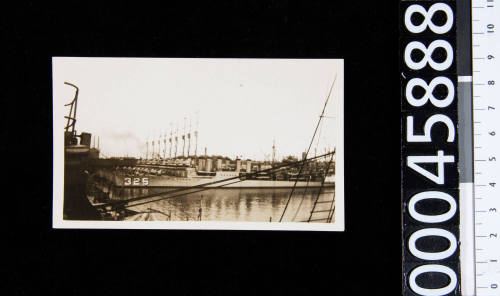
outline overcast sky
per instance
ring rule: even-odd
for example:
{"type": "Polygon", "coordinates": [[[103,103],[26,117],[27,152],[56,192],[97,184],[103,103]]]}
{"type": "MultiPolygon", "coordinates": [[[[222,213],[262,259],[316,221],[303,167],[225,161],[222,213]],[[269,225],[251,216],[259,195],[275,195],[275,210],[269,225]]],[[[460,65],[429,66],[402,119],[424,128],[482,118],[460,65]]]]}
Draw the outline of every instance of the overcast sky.
{"type": "MultiPolygon", "coordinates": [[[[100,148],[104,156],[129,156],[144,157],[146,153],[146,141],[156,140],[165,133],[169,136],[171,123],[174,129],[179,125],[179,138],[178,155],[182,150],[181,136],[186,118],[188,130],[190,117],[193,132],[196,128],[196,111],[199,115],[198,155],[207,147],[208,155],[217,154],[256,159],[270,158],[274,139],[278,158],[288,155],[299,155],[306,150],[333,80],[337,76],[328,107],[318,146],[318,155],[326,148],[335,146],[340,106],[343,99],[343,60],[235,59],[77,58],[53,58],[54,125],[61,130],[61,138],[65,122],[63,117],[69,110],[62,106],[72,100],[75,89],[64,84],[65,80],[74,84],[80,88],[78,103],[76,128],[78,132],[89,132],[100,138],[100,148]]],[[[194,154],[194,136],[191,142],[191,154],[194,154]]]]}

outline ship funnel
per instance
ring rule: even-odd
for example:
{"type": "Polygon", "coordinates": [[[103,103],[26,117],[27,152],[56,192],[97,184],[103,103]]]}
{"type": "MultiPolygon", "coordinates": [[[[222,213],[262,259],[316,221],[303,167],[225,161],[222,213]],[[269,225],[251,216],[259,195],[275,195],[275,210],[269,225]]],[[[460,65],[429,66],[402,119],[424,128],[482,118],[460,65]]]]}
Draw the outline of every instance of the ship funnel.
{"type": "Polygon", "coordinates": [[[82,132],[80,136],[80,144],[85,146],[90,147],[91,141],[91,134],[89,133],[82,132]]]}
{"type": "Polygon", "coordinates": [[[206,164],[205,171],[210,172],[212,169],[212,164],[213,160],[211,158],[207,158],[206,160],[206,164]]]}
{"type": "Polygon", "coordinates": [[[251,172],[251,168],[252,162],[249,160],[247,160],[246,163],[246,172],[249,173],[251,172]]]}
{"type": "Polygon", "coordinates": [[[206,159],[200,158],[198,160],[198,165],[197,169],[200,171],[203,171],[205,168],[206,159]]]}

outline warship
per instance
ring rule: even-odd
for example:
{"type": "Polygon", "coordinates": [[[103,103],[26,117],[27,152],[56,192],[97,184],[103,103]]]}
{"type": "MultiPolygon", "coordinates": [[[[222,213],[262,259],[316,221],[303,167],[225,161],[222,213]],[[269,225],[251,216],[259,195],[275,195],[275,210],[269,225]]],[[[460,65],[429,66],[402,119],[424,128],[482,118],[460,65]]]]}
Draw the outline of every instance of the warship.
{"type": "Polygon", "coordinates": [[[204,170],[197,169],[201,166],[189,165],[176,166],[164,161],[165,164],[141,163],[135,166],[117,167],[113,170],[102,169],[96,173],[99,177],[107,180],[116,187],[170,187],[179,188],[199,186],[230,188],[274,188],[305,187],[332,187],[335,182],[333,167],[324,177],[323,165],[319,164],[310,171],[299,174],[292,169],[287,168],[282,170],[277,169],[273,170],[276,166],[258,164],[252,165],[252,161],[245,161],[245,168],[241,169],[242,160],[235,160],[236,166],[235,170],[222,169],[221,159],[216,159],[217,166],[212,169],[213,158],[198,159],[198,163],[204,164],[204,170]]]}
{"type": "MultiPolygon", "coordinates": [[[[249,159],[233,159],[219,155],[208,156],[205,148],[205,155],[197,156],[197,138],[194,155],[185,154],[184,147],[181,155],[177,156],[177,148],[178,136],[169,139],[169,157],[166,157],[166,139],[164,139],[163,156],[161,156],[160,140],[151,142],[152,148],[157,142],[158,152],[153,151],[150,156],[147,151],[146,158],[137,160],[132,164],[105,168],[97,170],[97,176],[115,187],[156,187],[175,188],[198,187],[202,186],[224,188],[275,188],[306,187],[330,187],[334,185],[335,166],[331,166],[325,171],[327,162],[316,160],[304,163],[304,168],[299,173],[297,166],[303,163],[291,155],[281,161],[276,161],[276,147],[274,142],[272,148],[272,161],[253,161],[249,159]],[[172,156],[172,146],[174,146],[174,153],[172,156]],[[175,141],[175,146],[171,143],[175,141]]],[[[185,139],[188,139],[188,148],[190,144],[191,133],[182,135],[183,145],[185,148],[185,139]]],[[[306,156],[304,152],[301,158],[304,162],[306,156]]],[[[193,134],[198,138],[198,131],[193,134]]]]}

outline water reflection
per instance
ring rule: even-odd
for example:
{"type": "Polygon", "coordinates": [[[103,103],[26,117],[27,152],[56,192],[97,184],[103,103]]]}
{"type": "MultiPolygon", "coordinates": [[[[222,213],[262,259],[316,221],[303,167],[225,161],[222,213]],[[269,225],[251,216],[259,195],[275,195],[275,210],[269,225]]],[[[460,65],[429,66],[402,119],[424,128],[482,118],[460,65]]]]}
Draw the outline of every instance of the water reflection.
{"type": "MultiPolygon", "coordinates": [[[[154,220],[188,221],[245,221],[260,222],[279,221],[291,191],[291,188],[259,189],[249,189],[226,188],[222,189],[212,189],[171,198],[142,205],[130,207],[131,210],[141,213],[155,213],[154,220]]],[[[282,221],[287,222],[299,222],[308,220],[315,200],[319,192],[319,188],[311,189],[296,188],[282,221]]],[[[111,191],[110,198],[124,200],[134,197],[158,193],[168,191],[163,188],[124,188],[111,191]]],[[[335,191],[331,188],[325,188],[319,195],[319,201],[332,201],[335,191]]],[[[331,202],[317,203],[315,211],[327,212],[332,206],[331,202]]],[[[138,220],[147,220],[148,215],[133,217],[138,220]]],[[[329,214],[325,213],[324,217],[329,214]]]]}

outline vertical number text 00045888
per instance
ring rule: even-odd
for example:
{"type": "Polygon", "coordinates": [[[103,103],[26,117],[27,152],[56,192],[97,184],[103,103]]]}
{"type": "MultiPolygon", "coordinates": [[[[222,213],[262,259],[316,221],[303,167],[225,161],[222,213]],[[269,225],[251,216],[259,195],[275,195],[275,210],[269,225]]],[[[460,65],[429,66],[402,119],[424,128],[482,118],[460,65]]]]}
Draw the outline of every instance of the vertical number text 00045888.
{"type": "MultiPolygon", "coordinates": [[[[404,145],[415,143],[427,143],[431,146],[437,147],[431,136],[431,132],[436,123],[440,123],[446,126],[448,133],[445,140],[449,143],[456,143],[456,123],[447,115],[457,110],[447,109],[455,100],[455,83],[450,79],[442,75],[443,71],[449,70],[454,63],[454,46],[449,42],[450,38],[455,38],[454,25],[454,10],[446,3],[434,3],[427,1],[416,2],[414,2],[401,11],[404,12],[402,33],[417,38],[402,46],[404,50],[403,59],[404,64],[412,73],[416,73],[406,84],[402,83],[404,99],[410,106],[410,112],[425,105],[440,113],[429,116],[426,120],[423,127],[423,134],[416,134],[414,127],[414,116],[408,115],[403,119],[406,123],[406,135],[401,135],[405,138],[404,145]],[[446,95],[442,98],[437,98],[433,95],[437,86],[446,88],[446,95]],[[436,50],[445,51],[445,58],[441,61],[434,61],[433,54],[436,50]],[[432,78],[429,82],[418,76],[420,70],[426,68],[431,70],[425,73],[432,78]],[[428,32],[425,39],[431,37],[431,41],[427,46],[418,38],[422,32],[428,32]],[[445,16],[445,20],[437,24],[433,22],[433,17],[437,13],[445,16]],[[424,90],[424,94],[419,98],[414,97],[414,89],[417,87],[424,90]],[[415,61],[413,57],[414,51],[420,51],[424,55],[419,61],[415,61]],[[413,16],[418,13],[423,19],[422,23],[415,25],[413,16]]],[[[446,266],[447,260],[458,251],[458,231],[450,231],[439,227],[439,223],[445,223],[458,214],[457,198],[442,190],[452,186],[446,183],[446,166],[452,164],[455,169],[458,161],[454,155],[445,155],[443,150],[438,149],[435,155],[408,155],[403,145],[402,153],[403,171],[409,171],[422,176],[433,184],[438,185],[438,190],[430,190],[426,188],[405,200],[407,195],[403,192],[403,201],[407,208],[404,212],[421,228],[411,233],[405,233],[406,229],[403,229],[403,239],[407,238],[403,252],[408,252],[419,261],[416,266],[409,268],[404,268],[404,278],[409,280],[407,284],[414,293],[420,295],[447,295],[457,290],[458,283],[457,268],[446,266]],[[431,236],[436,236],[444,238],[449,242],[448,249],[437,252],[428,252],[420,250],[417,246],[417,240],[431,236]],[[418,212],[416,207],[417,203],[424,200],[428,202],[439,200],[447,202],[449,207],[447,212],[436,215],[432,215],[418,212]],[[427,273],[441,273],[447,275],[449,279],[448,284],[439,288],[424,287],[425,283],[417,283],[417,277],[427,273]],[[436,175],[420,164],[436,163],[437,167],[436,175]]],[[[403,191],[407,189],[403,179],[403,191]]],[[[407,296],[409,291],[404,291],[407,296]]]]}

